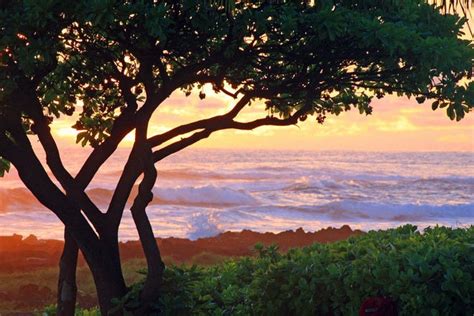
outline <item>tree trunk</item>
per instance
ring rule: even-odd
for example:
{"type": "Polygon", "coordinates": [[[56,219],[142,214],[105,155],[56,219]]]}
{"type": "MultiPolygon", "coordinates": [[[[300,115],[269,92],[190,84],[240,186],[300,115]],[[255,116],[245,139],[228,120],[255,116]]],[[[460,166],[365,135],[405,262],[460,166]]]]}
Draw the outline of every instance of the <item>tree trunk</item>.
{"type": "MultiPolygon", "coordinates": [[[[116,306],[112,303],[113,298],[121,299],[127,292],[127,288],[122,273],[117,233],[116,235],[110,233],[108,237],[101,239],[100,244],[100,250],[98,254],[93,256],[85,256],[86,260],[94,278],[100,310],[102,315],[122,315],[121,311],[113,313],[109,312],[116,306]]],[[[65,234],[65,242],[62,256],[60,260],[60,271],[58,289],[57,314],[63,316],[74,315],[77,291],[76,280],[76,272],[78,253],[78,246],[66,227],[65,234]]]]}
{"type": "Polygon", "coordinates": [[[115,305],[111,302],[115,298],[120,299],[127,293],[127,289],[122,271],[120,257],[118,239],[117,234],[115,233],[101,240],[102,248],[100,255],[92,260],[88,260],[88,264],[92,273],[96,287],[100,310],[102,315],[122,315],[122,312],[111,313],[110,311],[115,305]]]}
{"type": "MultiPolygon", "coordinates": [[[[118,240],[116,237],[111,237],[101,241],[101,246],[102,250],[98,256],[90,257],[86,257],[87,262],[92,273],[96,287],[100,310],[102,315],[121,315],[123,312],[110,313],[111,309],[116,306],[111,302],[115,298],[121,299],[127,292],[127,288],[123,276],[120,259],[118,240]]],[[[74,315],[75,309],[77,291],[76,280],[76,273],[78,254],[78,247],[76,242],[66,228],[65,233],[65,242],[62,256],[60,260],[60,268],[58,288],[57,311],[57,315],[65,316],[74,315]]]]}
{"type": "Polygon", "coordinates": [[[164,268],[164,264],[162,260],[161,255],[148,218],[145,211],[142,209],[132,209],[132,215],[138,231],[140,240],[147,262],[148,273],[141,296],[141,300],[145,308],[150,303],[154,302],[159,298],[160,294],[164,268]]]}
{"type": "Polygon", "coordinates": [[[163,277],[164,265],[153,231],[152,227],[146,213],[146,208],[153,198],[153,192],[152,190],[157,178],[157,172],[154,166],[152,152],[151,148],[144,148],[143,162],[144,166],[144,176],[142,181],[139,186],[139,191],[131,208],[131,213],[137,229],[142,247],[147,261],[148,271],[144,286],[140,294],[141,308],[136,311],[137,316],[153,312],[149,310],[150,304],[156,302],[160,296],[161,286],[163,277]]]}
{"type": "Polygon", "coordinates": [[[60,259],[59,270],[59,276],[57,298],[57,316],[65,316],[74,315],[76,302],[77,291],[76,278],[76,271],[78,255],[78,247],[76,242],[66,228],[65,230],[64,237],[65,241],[62,255],[60,259]]]}

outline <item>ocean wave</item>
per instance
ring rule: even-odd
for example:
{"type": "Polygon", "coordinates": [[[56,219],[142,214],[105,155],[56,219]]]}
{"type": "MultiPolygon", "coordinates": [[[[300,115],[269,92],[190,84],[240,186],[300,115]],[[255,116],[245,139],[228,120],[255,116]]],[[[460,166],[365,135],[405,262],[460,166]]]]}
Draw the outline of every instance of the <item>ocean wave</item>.
{"type": "MultiPolygon", "coordinates": [[[[279,167],[264,166],[257,168],[248,168],[240,169],[242,168],[221,170],[218,172],[204,169],[200,170],[190,170],[189,168],[161,169],[158,170],[158,181],[163,180],[192,181],[203,181],[216,180],[220,181],[243,180],[254,180],[275,179],[279,179],[276,177],[283,173],[289,176],[297,176],[294,169],[279,167]]],[[[123,170],[114,170],[106,173],[103,175],[110,177],[118,177],[122,174],[123,170]]]]}
{"type": "Polygon", "coordinates": [[[203,238],[215,236],[224,231],[220,228],[219,221],[218,217],[212,212],[207,212],[205,213],[197,213],[193,214],[189,222],[188,227],[188,232],[187,237],[192,240],[195,240],[199,238],[203,238]]]}
{"type": "MultiPolygon", "coordinates": [[[[254,205],[258,204],[258,200],[245,190],[241,190],[224,187],[209,186],[167,188],[161,188],[155,187],[153,190],[154,197],[151,204],[196,206],[205,207],[229,207],[239,205],[254,205]]],[[[23,210],[31,210],[44,208],[31,193],[27,188],[15,188],[13,189],[0,189],[0,212],[12,211],[15,208],[23,210]]],[[[106,207],[109,203],[113,195],[114,190],[106,188],[94,188],[86,191],[91,200],[102,208],[106,207]]],[[[135,186],[127,202],[129,207],[137,193],[137,186],[135,186]]]]}
{"type": "Polygon", "coordinates": [[[444,177],[431,177],[414,179],[413,182],[418,183],[422,183],[435,184],[439,183],[446,184],[452,184],[469,185],[473,185],[474,187],[474,177],[469,177],[451,176],[448,176],[444,177]]]}
{"type": "Polygon", "coordinates": [[[20,208],[23,210],[32,210],[42,206],[38,201],[28,189],[24,188],[13,188],[11,189],[0,189],[0,212],[4,212],[9,211],[15,208],[20,208]]]}
{"type": "Polygon", "coordinates": [[[429,177],[423,178],[417,177],[370,175],[340,175],[332,177],[323,176],[318,179],[314,177],[301,177],[297,179],[291,184],[282,189],[288,191],[307,193],[318,193],[322,190],[363,189],[382,189],[388,187],[401,186],[405,189],[421,187],[436,187],[440,190],[448,186],[461,187],[467,190],[474,190],[474,177],[461,177],[457,176],[435,177],[429,177]]]}
{"type": "Polygon", "coordinates": [[[153,192],[155,197],[154,199],[154,203],[167,204],[190,205],[200,206],[223,207],[237,205],[254,205],[258,203],[257,199],[252,196],[249,192],[242,190],[237,190],[224,187],[218,187],[210,185],[209,186],[195,187],[163,188],[154,188],[153,192]]]}
{"type": "Polygon", "coordinates": [[[394,204],[358,201],[354,200],[343,200],[345,201],[332,202],[315,206],[308,205],[291,208],[291,212],[298,211],[318,216],[324,215],[334,219],[360,219],[381,220],[402,222],[409,221],[418,221],[430,219],[440,219],[469,218],[474,220],[474,203],[438,205],[424,204],[414,204],[410,203],[402,204],[394,204]]]}
{"type": "MultiPolygon", "coordinates": [[[[219,180],[226,179],[227,175],[210,171],[190,171],[187,169],[158,169],[158,175],[159,179],[164,179],[169,180],[167,179],[180,180],[219,180]]],[[[117,170],[111,171],[104,174],[108,176],[119,177],[123,172],[123,170],[117,170]]]]}
{"type": "MultiPolygon", "coordinates": [[[[242,190],[238,190],[225,187],[219,187],[208,185],[209,186],[186,187],[167,188],[153,187],[153,200],[150,204],[171,205],[181,205],[207,207],[225,207],[237,205],[254,205],[258,202],[249,192],[242,190]]],[[[92,200],[101,206],[107,205],[112,197],[113,190],[101,188],[96,188],[86,191],[92,200]]],[[[129,207],[137,193],[137,186],[135,186],[128,200],[129,207]]]]}

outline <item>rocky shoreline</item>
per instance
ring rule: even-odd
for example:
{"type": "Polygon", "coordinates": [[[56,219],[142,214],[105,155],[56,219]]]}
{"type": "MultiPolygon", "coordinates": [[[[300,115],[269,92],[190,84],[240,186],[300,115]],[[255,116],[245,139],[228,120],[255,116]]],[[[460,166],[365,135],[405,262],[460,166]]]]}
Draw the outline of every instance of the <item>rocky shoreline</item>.
{"type": "MultiPolygon", "coordinates": [[[[349,226],[345,225],[340,228],[328,228],[313,232],[306,232],[300,228],[294,231],[286,231],[278,233],[261,233],[245,230],[238,232],[225,232],[213,237],[191,240],[183,238],[156,238],[163,257],[170,259],[175,263],[185,263],[194,257],[203,254],[210,254],[228,257],[250,256],[254,253],[253,246],[258,243],[266,245],[277,244],[282,251],[286,251],[290,248],[306,246],[316,242],[324,243],[347,239],[350,236],[362,234],[361,230],[352,230],[349,226]]],[[[38,239],[34,234],[25,238],[16,234],[12,236],[0,236],[0,273],[16,272],[40,268],[57,266],[64,242],[57,240],[38,239]]],[[[143,258],[143,253],[139,241],[120,242],[122,260],[125,261],[136,258],[143,258]]],[[[80,258],[80,265],[84,265],[84,260],[80,258]]]]}

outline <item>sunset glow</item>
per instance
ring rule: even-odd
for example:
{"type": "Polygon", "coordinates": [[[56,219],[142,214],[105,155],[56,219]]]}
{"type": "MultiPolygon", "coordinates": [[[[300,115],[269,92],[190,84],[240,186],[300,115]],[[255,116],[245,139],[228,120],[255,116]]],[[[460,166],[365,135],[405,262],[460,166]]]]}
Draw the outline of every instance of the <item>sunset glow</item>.
{"type": "MultiPolygon", "coordinates": [[[[290,149],[321,150],[405,151],[474,151],[474,117],[470,115],[460,122],[450,121],[445,114],[443,108],[432,112],[429,101],[419,105],[414,99],[388,96],[382,99],[373,101],[374,111],[370,116],[360,115],[356,109],[337,116],[329,116],[323,125],[319,124],[312,117],[296,126],[284,127],[263,127],[250,131],[227,130],[215,133],[199,143],[195,147],[207,148],[290,149]]],[[[236,101],[229,96],[215,94],[209,87],[205,87],[206,99],[200,101],[197,90],[187,98],[182,91],[175,92],[158,110],[151,122],[149,136],[161,133],[179,125],[221,114],[229,110],[236,101]]],[[[74,144],[77,132],[72,127],[74,118],[65,117],[54,121],[52,127],[55,135],[62,144],[74,144]]],[[[238,121],[246,121],[267,115],[261,102],[255,102],[244,110],[238,117],[238,121]]],[[[120,146],[129,146],[133,145],[134,133],[129,133],[120,146]]]]}
{"type": "Polygon", "coordinates": [[[474,31],[474,0],[354,1],[191,1],[47,1],[0,1],[0,293],[0,315],[333,315],[474,315],[473,239],[474,235],[474,31]]]}

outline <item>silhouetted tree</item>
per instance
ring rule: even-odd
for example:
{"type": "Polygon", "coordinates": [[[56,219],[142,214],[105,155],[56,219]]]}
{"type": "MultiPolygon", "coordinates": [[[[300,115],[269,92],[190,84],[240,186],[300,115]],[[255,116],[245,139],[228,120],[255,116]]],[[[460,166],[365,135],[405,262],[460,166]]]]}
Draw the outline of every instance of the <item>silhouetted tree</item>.
{"type": "Polygon", "coordinates": [[[111,298],[124,296],[127,291],[121,268],[118,244],[119,225],[133,187],[142,174],[138,192],[130,208],[148,264],[148,273],[141,296],[142,304],[138,313],[146,313],[147,304],[159,298],[161,281],[164,267],[146,211],[157,176],[155,163],[221,130],[228,129],[251,130],[261,126],[291,126],[313,115],[321,124],[326,116],[357,108],[362,115],[372,113],[371,100],[391,93],[414,97],[421,103],[429,99],[433,109],[445,108],[450,119],[461,120],[474,104],[474,83],[463,80],[470,75],[474,51],[471,43],[458,38],[463,21],[452,15],[443,15],[423,1],[364,1],[364,6],[356,1],[338,1],[330,5],[309,5],[307,1],[253,1],[234,3],[231,9],[196,0],[174,1],[11,1],[0,2],[0,173],[4,174],[13,163],[23,182],[40,202],[58,216],[65,226],[65,247],[61,262],[58,299],[58,313],[64,315],[72,314],[75,303],[75,267],[79,248],[93,273],[102,314],[106,314],[112,307],[111,298]],[[161,134],[149,136],[148,127],[152,114],[176,89],[188,94],[206,84],[211,84],[215,92],[232,96],[236,100],[233,108],[225,114],[181,125],[161,134]],[[125,136],[135,131],[135,141],[107,210],[101,211],[87,195],[85,189],[125,136]],[[73,175],[65,167],[49,126],[53,120],[76,113],[81,112],[74,127],[78,130],[77,143],[93,146],[93,150],[78,173],[73,175]],[[266,103],[267,113],[248,122],[237,119],[241,110],[256,99],[266,103]],[[46,162],[61,187],[55,184],[34,152],[29,141],[36,137],[46,152],[46,162]]]}

